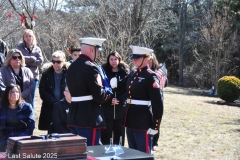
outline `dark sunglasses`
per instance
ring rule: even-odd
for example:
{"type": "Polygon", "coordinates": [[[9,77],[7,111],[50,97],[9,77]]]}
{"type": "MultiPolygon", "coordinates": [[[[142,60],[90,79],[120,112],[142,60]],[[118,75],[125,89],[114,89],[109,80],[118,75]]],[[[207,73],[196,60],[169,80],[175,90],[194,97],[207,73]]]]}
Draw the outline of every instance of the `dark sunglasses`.
{"type": "Polygon", "coordinates": [[[12,56],[13,61],[14,60],[18,59],[21,60],[23,58],[20,56],[12,56]]]}
{"type": "Polygon", "coordinates": [[[58,63],[56,64],[61,64],[62,61],[58,61],[52,60],[52,61],[53,64],[58,63]]]}

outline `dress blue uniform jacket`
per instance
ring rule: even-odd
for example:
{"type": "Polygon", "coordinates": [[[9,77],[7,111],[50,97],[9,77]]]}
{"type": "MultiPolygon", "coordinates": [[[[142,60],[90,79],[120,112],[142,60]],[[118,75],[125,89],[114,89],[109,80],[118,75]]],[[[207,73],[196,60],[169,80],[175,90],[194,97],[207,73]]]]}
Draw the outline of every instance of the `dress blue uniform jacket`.
{"type": "Polygon", "coordinates": [[[67,72],[66,80],[69,91],[72,97],[78,97],[91,95],[94,98],[91,100],[74,102],[72,101],[69,108],[68,119],[68,126],[80,128],[96,128],[100,129],[106,127],[103,111],[101,104],[109,100],[110,96],[104,86],[99,85],[97,78],[100,74],[98,67],[90,60],[90,58],[85,55],[81,54],[78,59],[75,60],[70,66],[67,72]]]}
{"type": "Polygon", "coordinates": [[[162,118],[163,112],[163,93],[161,89],[160,88],[160,82],[156,74],[147,66],[145,67],[137,70],[130,73],[127,78],[120,82],[120,85],[126,85],[127,97],[129,99],[148,101],[151,101],[151,106],[147,105],[127,104],[125,108],[123,121],[122,124],[125,127],[132,129],[145,131],[151,128],[155,130],[158,130],[162,118]]]}
{"type": "Polygon", "coordinates": [[[24,129],[17,128],[13,127],[6,127],[5,123],[6,123],[6,108],[0,105],[0,150],[6,145],[8,137],[25,136],[33,135],[32,134],[35,127],[34,114],[33,110],[30,104],[25,102],[19,106],[17,114],[17,118],[20,120],[24,121],[27,125],[28,126],[24,129]]]}

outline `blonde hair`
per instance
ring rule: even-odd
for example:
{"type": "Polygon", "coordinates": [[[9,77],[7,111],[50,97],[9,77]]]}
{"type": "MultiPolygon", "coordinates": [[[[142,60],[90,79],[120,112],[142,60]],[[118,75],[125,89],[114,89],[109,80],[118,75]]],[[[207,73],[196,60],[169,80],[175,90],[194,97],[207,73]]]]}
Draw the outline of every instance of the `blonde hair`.
{"type": "Polygon", "coordinates": [[[16,53],[18,53],[21,57],[21,65],[23,68],[26,64],[25,65],[25,60],[23,55],[21,51],[17,49],[13,49],[9,50],[9,51],[6,56],[6,60],[4,62],[3,66],[8,67],[6,66],[10,66],[10,60],[11,60],[13,55],[16,53]]]}
{"type": "Polygon", "coordinates": [[[153,53],[151,53],[151,57],[150,55],[149,61],[152,61],[152,68],[151,68],[153,71],[159,67],[159,63],[157,59],[155,54],[153,53]]]}
{"type": "Polygon", "coordinates": [[[52,58],[60,58],[64,63],[66,61],[66,57],[64,52],[60,50],[55,51],[52,55],[52,58]]]}
{"type": "Polygon", "coordinates": [[[23,33],[23,43],[24,41],[24,36],[27,34],[31,35],[33,38],[32,45],[37,45],[36,38],[33,31],[30,29],[25,29],[23,33]]]}

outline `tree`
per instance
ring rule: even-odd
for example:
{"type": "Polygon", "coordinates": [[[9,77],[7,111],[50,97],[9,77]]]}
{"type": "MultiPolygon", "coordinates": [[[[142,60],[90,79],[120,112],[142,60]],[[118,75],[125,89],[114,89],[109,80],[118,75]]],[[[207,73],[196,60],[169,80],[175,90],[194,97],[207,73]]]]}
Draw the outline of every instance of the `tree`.
{"type": "Polygon", "coordinates": [[[10,48],[16,44],[16,43],[19,39],[16,38],[17,33],[21,30],[22,27],[18,24],[20,24],[20,20],[19,15],[16,15],[14,11],[11,7],[11,6],[8,1],[5,0],[0,2],[0,8],[2,12],[1,11],[0,18],[0,33],[1,39],[2,39],[7,43],[10,48]]]}
{"type": "Polygon", "coordinates": [[[238,33],[239,35],[240,27],[240,1],[238,0],[216,0],[216,5],[218,6],[219,10],[219,12],[224,11],[226,8],[227,6],[229,14],[233,17],[232,20],[233,27],[238,29],[238,33]]]}
{"type": "Polygon", "coordinates": [[[230,22],[232,18],[226,10],[223,12],[216,12],[217,8],[213,8],[205,17],[206,19],[207,25],[201,26],[200,35],[200,39],[201,46],[194,46],[194,55],[197,61],[199,66],[202,66],[199,70],[202,74],[205,73],[204,75],[209,77],[210,84],[215,85],[220,77],[227,74],[229,67],[229,63],[232,58],[232,54],[237,48],[237,31],[232,30],[230,22]]]}
{"type": "Polygon", "coordinates": [[[81,16],[81,21],[84,26],[82,28],[83,32],[81,32],[80,36],[89,36],[104,37],[108,40],[103,44],[105,49],[105,54],[103,54],[99,61],[102,63],[106,61],[106,57],[111,50],[116,50],[124,57],[124,61],[130,63],[129,58],[129,53],[131,53],[129,46],[130,44],[137,45],[141,45],[147,47],[152,47],[152,41],[154,40],[155,32],[154,32],[157,27],[153,26],[156,24],[157,19],[154,17],[161,7],[160,3],[156,0],[147,1],[141,0],[128,0],[124,1],[120,0],[113,1],[109,0],[105,1],[97,0],[99,1],[73,1],[73,0],[68,3],[71,12],[75,13],[74,10],[78,10],[78,16],[81,16]]]}
{"type": "Polygon", "coordinates": [[[199,11],[199,6],[198,6],[200,2],[197,0],[191,0],[187,1],[183,0],[175,0],[172,4],[172,9],[173,11],[179,18],[176,24],[178,25],[178,59],[179,69],[178,67],[179,72],[179,76],[178,85],[180,86],[184,86],[184,56],[195,42],[196,37],[194,36],[198,26],[197,27],[196,21],[198,18],[198,12],[195,11],[195,8],[198,8],[199,11]]]}

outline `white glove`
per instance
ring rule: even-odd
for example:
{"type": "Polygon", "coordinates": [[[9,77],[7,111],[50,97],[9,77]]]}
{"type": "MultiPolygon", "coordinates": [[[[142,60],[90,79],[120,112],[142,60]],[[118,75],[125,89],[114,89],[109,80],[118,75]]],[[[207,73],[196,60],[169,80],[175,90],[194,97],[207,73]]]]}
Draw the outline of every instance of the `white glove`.
{"type": "Polygon", "coordinates": [[[117,78],[115,77],[111,79],[110,82],[111,88],[117,88],[117,78]]]}
{"type": "Polygon", "coordinates": [[[147,134],[149,134],[154,135],[158,133],[158,130],[154,130],[150,128],[149,128],[147,132],[147,134]]]}

